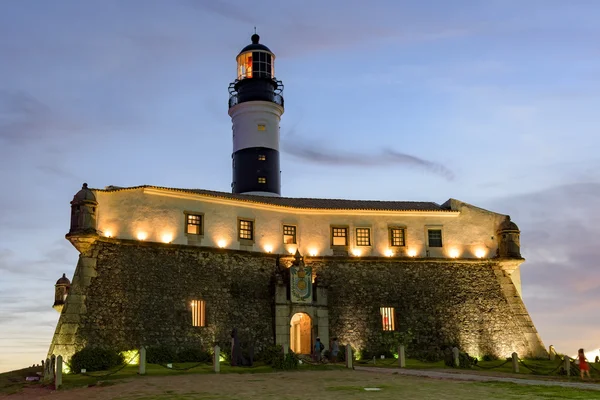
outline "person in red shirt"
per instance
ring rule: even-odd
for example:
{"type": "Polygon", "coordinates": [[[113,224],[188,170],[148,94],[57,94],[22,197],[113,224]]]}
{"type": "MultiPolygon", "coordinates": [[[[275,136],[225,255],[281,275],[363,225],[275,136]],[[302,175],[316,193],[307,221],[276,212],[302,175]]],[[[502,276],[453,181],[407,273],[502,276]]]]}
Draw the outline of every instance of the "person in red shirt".
{"type": "Polygon", "coordinates": [[[579,365],[580,372],[582,381],[584,378],[584,372],[587,373],[588,378],[590,378],[589,366],[585,357],[584,350],[585,349],[579,349],[578,353],[579,365]]]}

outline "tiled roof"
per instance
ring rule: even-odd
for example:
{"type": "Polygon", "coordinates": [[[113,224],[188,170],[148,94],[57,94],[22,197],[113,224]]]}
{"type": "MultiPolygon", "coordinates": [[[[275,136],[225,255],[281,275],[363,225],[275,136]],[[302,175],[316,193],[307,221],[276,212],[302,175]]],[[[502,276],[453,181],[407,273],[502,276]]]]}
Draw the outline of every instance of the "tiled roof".
{"type": "Polygon", "coordinates": [[[389,211],[434,211],[447,212],[452,211],[446,208],[442,208],[439,204],[432,202],[398,201],[358,200],[336,199],[304,198],[298,198],[237,194],[200,189],[191,189],[171,188],[147,185],[132,187],[123,187],[109,186],[104,189],[93,189],[102,192],[113,192],[127,190],[147,188],[178,192],[193,193],[206,196],[262,204],[293,208],[306,209],[341,210],[366,210],[389,211]]]}

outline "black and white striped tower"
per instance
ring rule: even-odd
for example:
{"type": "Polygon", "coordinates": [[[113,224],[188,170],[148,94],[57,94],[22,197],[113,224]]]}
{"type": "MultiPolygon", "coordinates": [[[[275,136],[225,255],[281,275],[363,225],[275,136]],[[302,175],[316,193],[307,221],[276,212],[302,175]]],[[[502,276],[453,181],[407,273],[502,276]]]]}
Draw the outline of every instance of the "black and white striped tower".
{"type": "Polygon", "coordinates": [[[259,43],[260,36],[256,34],[251,36],[252,43],[242,49],[237,58],[237,79],[229,85],[229,114],[232,120],[233,142],[232,167],[233,171],[232,192],[237,193],[271,196],[279,196],[281,192],[279,150],[279,122],[284,111],[283,84],[275,78],[274,67],[275,56],[268,47],[259,43]]]}

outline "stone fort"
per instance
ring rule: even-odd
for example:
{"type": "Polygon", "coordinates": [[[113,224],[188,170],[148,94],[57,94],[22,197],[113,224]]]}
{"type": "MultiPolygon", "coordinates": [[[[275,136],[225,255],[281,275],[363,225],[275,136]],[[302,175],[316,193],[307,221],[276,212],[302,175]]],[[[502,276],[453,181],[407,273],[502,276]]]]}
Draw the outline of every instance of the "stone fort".
{"type": "Polygon", "coordinates": [[[275,78],[275,54],[254,35],[237,56],[237,77],[229,87],[229,114],[233,123],[232,192],[150,186],[89,188],[86,183],[71,201],[71,225],[66,237],[81,254],[71,280],[64,275],[56,282],[54,308],[61,313],[48,354],[69,356],[86,345],[109,347],[124,351],[152,345],[210,347],[216,344],[226,347],[234,326],[243,339],[254,344],[256,351],[278,343],[298,353],[309,353],[317,336],[328,348],[331,337],[365,351],[377,351],[389,335],[406,334],[408,349],[429,349],[456,346],[475,356],[491,355],[508,356],[515,351],[521,356],[545,356],[544,346],[522,301],[520,273],[520,231],[511,218],[451,198],[442,204],[424,202],[294,198],[280,196],[279,123],[284,110],[283,83],[275,78]]]}

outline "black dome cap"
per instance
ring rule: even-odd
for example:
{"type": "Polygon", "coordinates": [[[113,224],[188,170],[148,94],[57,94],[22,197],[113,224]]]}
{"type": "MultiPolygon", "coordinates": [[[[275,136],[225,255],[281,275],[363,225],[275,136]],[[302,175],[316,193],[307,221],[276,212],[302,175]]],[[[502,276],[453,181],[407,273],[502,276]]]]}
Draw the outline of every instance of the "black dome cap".
{"type": "Polygon", "coordinates": [[[243,48],[238,55],[244,53],[248,51],[257,50],[263,50],[272,53],[272,52],[268,47],[264,45],[259,43],[260,37],[259,35],[255,33],[251,37],[251,39],[252,43],[243,48]]]}

